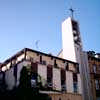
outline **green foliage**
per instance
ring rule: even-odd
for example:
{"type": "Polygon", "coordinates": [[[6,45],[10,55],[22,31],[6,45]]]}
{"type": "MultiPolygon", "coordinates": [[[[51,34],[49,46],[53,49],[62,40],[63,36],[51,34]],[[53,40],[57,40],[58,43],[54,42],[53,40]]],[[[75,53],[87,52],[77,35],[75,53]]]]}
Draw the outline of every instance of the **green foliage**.
{"type": "Polygon", "coordinates": [[[37,86],[33,88],[31,86],[31,82],[30,84],[31,80],[30,82],[31,78],[31,72],[28,71],[30,70],[26,68],[28,67],[23,67],[22,72],[21,70],[20,83],[17,93],[17,98],[18,96],[20,100],[34,100],[32,99],[41,100],[50,100],[50,98],[47,94],[43,94],[39,93],[39,91],[42,86],[42,79],[40,75],[36,74],[38,81],[37,82],[37,86]]]}

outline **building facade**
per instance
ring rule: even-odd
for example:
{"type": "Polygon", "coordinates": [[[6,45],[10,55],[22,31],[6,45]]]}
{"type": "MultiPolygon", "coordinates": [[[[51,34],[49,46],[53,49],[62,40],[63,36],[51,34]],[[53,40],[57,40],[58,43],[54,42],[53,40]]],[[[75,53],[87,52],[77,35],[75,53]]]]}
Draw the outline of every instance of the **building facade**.
{"type": "Polygon", "coordinates": [[[78,63],[77,63],[70,61],[57,57],[51,55],[36,51],[26,48],[25,48],[14,56],[4,62],[1,66],[1,69],[4,73],[5,71],[5,80],[7,84],[7,89],[11,90],[12,89],[16,86],[17,87],[19,85],[20,81],[20,73],[23,66],[29,67],[30,65],[31,70],[33,73],[37,73],[41,76],[42,80],[42,83],[43,89],[40,89],[41,92],[44,92],[48,94],[52,97],[52,100],[82,100],[82,96],[81,81],[79,69],[79,67],[78,63]]]}
{"type": "Polygon", "coordinates": [[[93,100],[100,100],[100,54],[94,54],[96,53],[92,51],[88,51],[90,52],[87,52],[88,57],[88,61],[90,73],[89,72],[90,76],[90,81],[92,96],[93,100]]]}

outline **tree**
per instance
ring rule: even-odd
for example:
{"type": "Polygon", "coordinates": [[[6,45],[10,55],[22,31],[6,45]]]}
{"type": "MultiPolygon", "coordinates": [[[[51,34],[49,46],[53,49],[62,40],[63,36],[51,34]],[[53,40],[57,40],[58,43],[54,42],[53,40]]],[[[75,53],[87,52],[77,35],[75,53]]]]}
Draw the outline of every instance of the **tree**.
{"type": "Polygon", "coordinates": [[[31,80],[30,74],[29,76],[28,73],[28,69],[27,71],[26,67],[23,67],[21,71],[21,72],[20,76],[21,74],[20,78],[20,82],[19,86],[17,90],[17,97],[21,100],[31,100],[32,96],[32,91],[30,79],[31,80]]]}
{"type": "Polygon", "coordinates": [[[7,94],[3,96],[3,100],[8,100],[6,99],[15,100],[35,100],[33,99],[38,100],[51,100],[49,96],[46,94],[39,93],[40,87],[41,89],[42,83],[41,76],[36,73],[35,74],[30,72],[32,71],[28,69],[27,70],[27,66],[23,66],[23,67],[20,74],[20,83],[18,87],[13,89],[14,90],[9,91],[5,91],[5,94],[7,94]],[[32,87],[31,84],[31,83],[32,74],[36,76],[38,81],[37,82],[37,86],[36,87],[32,87]]]}

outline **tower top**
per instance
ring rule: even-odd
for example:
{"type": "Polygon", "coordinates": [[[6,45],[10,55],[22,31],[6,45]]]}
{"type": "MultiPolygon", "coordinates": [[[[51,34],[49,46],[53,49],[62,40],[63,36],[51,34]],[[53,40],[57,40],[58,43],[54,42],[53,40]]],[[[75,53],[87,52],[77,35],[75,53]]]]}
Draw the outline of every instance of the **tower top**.
{"type": "Polygon", "coordinates": [[[70,10],[72,19],[73,19],[73,15],[74,11],[72,7],[68,10],[70,10]]]}

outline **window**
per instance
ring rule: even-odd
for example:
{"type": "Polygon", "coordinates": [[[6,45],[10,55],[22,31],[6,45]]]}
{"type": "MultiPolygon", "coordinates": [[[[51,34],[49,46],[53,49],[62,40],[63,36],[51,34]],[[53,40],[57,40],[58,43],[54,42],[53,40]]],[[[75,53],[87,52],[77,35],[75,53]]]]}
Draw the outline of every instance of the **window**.
{"type": "Polygon", "coordinates": [[[75,73],[73,73],[73,90],[74,92],[78,92],[78,83],[77,74],[75,73]]]}
{"type": "Polygon", "coordinates": [[[46,65],[46,61],[42,61],[42,64],[45,65],[46,65]]]}
{"type": "Polygon", "coordinates": [[[16,59],[12,60],[12,66],[16,64],[16,60],[14,60],[16,59]]]}
{"type": "Polygon", "coordinates": [[[14,67],[14,73],[13,74],[15,78],[16,83],[17,81],[17,63],[14,67]]]}
{"type": "Polygon", "coordinates": [[[78,25],[76,21],[72,21],[73,30],[79,31],[78,30],[78,25]]]}
{"type": "Polygon", "coordinates": [[[0,72],[0,85],[5,83],[5,72],[0,72]]]}
{"type": "Polygon", "coordinates": [[[53,71],[52,67],[47,66],[47,81],[48,83],[52,83],[52,78],[53,74],[52,69],[53,71]]]}
{"type": "Polygon", "coordinates": [[[57,64],[55,59],[54,62],[54,67],[57,68],[57,64]]]}
{"type": "Polygon", "coordinates": [[[37,74],[33,73],[32,72],[31,79],[31,87],[36,87],[37,78],[37,74]]]}
{"type": "Polygon", "coordinates": [[[75,93],[79,92],[78,91],[78,86],[77,82],[73,82],[73,88],[75,93]]]}
{"type": "Polygon", "coordinates": [[[56,60],[54,60],[54,65],[56,65],[56,60]]]}
{"type": "Polygon", "coordinates": [[[74,67],[76,67],[76,72],[79,73],[79,65],[78,64],[74,67]]]}
{"type": "Polygon", "coordinates": [[[68,72],[69,69],[69,67],[68,63],[66,63],[65,68],[68,72]]]}
{"type": "Polygon", "coordinates": [[[42,60],[42,56],[40,56],[40,64],[46,65],[46,61],[44,60],[42,60]]]}
{"type": "Polygon", "coordinates": [[[75,73],[73,73],[73,81],[76,82],[78,81],[77,76],[77,74],[75,73]]]}
{"type": "Polygon", "coordinates": [[[42,56],[40,56],[40,64],[42,61],[42,56]]]}
{"type": "Polygon", "coordinates": [[[52,89],[53,85],[52,83],[53,71],[51,70],[53,70],[51,66],[47,66],[47,77],[48,89],[52,89]]]}
{"type": "Polygon", "coordinates": [[[93,65],[93,72],[96,73],[96,65],[93,65]]]}
{"type": "Polygon", "coordinates": [[[63,69],[61,69],[61,85],[62,91],[66,91],[66,83],[65,85],[66,81],[65,83],[66,79],[66,71],[63,69]]]}
{"type": "Polygon", "coordinates": [[[99,88],[99,80],[95,80],[96,90],[99,90],[100,86],[99,88]]]}

